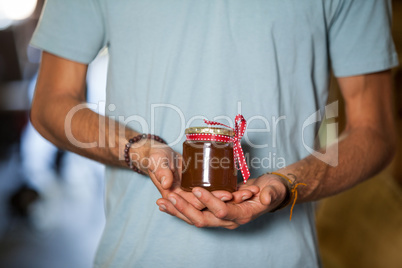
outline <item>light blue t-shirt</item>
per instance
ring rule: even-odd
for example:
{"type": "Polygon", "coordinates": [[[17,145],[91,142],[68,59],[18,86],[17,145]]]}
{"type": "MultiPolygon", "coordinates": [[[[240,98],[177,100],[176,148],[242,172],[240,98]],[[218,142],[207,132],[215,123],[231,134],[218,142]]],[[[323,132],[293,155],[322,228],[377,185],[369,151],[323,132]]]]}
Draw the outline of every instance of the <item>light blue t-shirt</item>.
{"type": "MultiPolygon", "coordinates": [[[[306,124],[310,115],[324,108],[327,99],[330,68],[339,76],[349,76],[385,70],[397,65],[397,58],[390,33],[390,1],[374,0],[172,0],[48,0],[32,41],[33,45],[54,54],[82,63],[90,63],[102,48],[107,46],[110,58],[108,70],[106,114],[140,132],[158,134],[181,153],[185,127],[203,125],[202,117],[232,125],[235,115],[241,113],[248,121],[248,129],[242,142],[251,171],[251,177],[256,177],[268,171],[276,170],[299,160],[309,154],[308,148],[313,148],[319,122],[306,124]]],[[[161,196],[150,179],[127,170],[107,166],[106,177],[106,213],[107,221],[95,262],[96,267],[314,267],[320,266],[315,233],[313,205],[309,203],[296,205],[291,223],[289,219],[289,209],[266,214],[235,230],[216,228],[197,228],[159,211],[155,201],[161,196]]]]}

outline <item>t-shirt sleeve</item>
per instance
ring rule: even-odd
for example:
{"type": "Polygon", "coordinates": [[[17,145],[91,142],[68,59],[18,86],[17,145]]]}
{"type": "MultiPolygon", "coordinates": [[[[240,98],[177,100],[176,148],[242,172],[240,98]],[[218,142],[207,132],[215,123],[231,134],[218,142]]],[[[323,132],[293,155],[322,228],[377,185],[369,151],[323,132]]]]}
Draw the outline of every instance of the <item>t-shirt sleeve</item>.
{"type": "Polygon", "coordinates": [[[328,6],[327,14],[331,16],[328,21],[328,39],[331,63],[334,74],[338,77],[358,75],[368,73],[376,72],[392,68],[398,65],[398,60],[391,34],[391,17],[392,15],[391,0],[339,0],[337,5],[332,4],[328,6]]]}
{"type": "Polygon", "coordinates": [[[70,60],[82,63],[90,63],[96,56],[100,50],[106,44],[105,23],[103,17],[101,8],[96,0],[47,0],[44,7],[39,23],[35,31],[31,41],[31,45],[45,51],[70,60]]]}

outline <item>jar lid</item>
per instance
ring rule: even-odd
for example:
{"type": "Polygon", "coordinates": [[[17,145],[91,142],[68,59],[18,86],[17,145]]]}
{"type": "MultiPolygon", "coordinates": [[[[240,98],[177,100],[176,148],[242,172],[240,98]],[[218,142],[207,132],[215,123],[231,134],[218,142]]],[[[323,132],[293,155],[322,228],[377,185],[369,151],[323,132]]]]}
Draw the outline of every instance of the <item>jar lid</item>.
{"type": "Polygon", "coordinates": [[[234,136],[234,131],[231,129],[226,128],[210,127],[190,127],[185,130],[185,134],[206,134],[221,135],[230,136],[230,137],[234,136]]]}

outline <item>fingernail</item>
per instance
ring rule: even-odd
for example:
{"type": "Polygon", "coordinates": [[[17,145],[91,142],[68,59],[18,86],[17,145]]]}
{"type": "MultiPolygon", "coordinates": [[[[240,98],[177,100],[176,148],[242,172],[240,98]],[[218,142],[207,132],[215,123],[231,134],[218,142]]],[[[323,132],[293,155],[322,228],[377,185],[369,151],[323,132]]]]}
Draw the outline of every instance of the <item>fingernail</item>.
{"type": "Polygon", "coordinates": [[[227,197],[225,196],[221,198],[221,201],[227,201],[231,200],[227,197]]]}
{"type": "Polygon", "coordinates": [[[196,197],[199,198],[201,197],[201,192],[197,191],[195,191],[193,192],[196,197]]]}
{"type": "Polygon", "coordinates": [[[243,201],[247,199],[247,196],[245,195],[243,195],[242,198],[243,201]]]}
{"type": "Polygon", "coordinates": [[[163,183],[165,179],[165,177],[162,177],[161,180],[161,184],[163,187],[163,183]]]}
{"type": "Polygon", "coordinates": [[[174,205],[176,205],[176,199],[172,197],[169,197],[168,200],[174,205]]]}
{"type": "Polygon", "coordinates": [[[165,211],[167,209],[165,205],[160,205],[159,208],[165,211]]]}

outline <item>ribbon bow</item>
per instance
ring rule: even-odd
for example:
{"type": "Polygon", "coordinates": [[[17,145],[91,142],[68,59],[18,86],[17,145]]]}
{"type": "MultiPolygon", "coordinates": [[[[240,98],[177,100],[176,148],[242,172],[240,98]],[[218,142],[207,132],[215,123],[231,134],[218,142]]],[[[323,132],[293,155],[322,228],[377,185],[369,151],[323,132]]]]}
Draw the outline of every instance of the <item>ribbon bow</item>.
{"type": "Polygon", "coordinates": [[[246,129],[246,125],[247,125],[246,121],[242,115],[238,114],[235,118],[235,127],[234,129],[228,126],[218,122],[213,121],[209,121],[204,119],[204,122],[209,125],[219,125],[224,126],[233,130],[235,134],[233,137],[231,137],[229,141],[233,143],[234,161],[235,161],[236,169],[241,171],[243,178],[244,183],[246,183],[248,178],[250,177],[250,173],[244,156],[244,153],[241,146],[241,139],[243,136],[246,129]]]}

